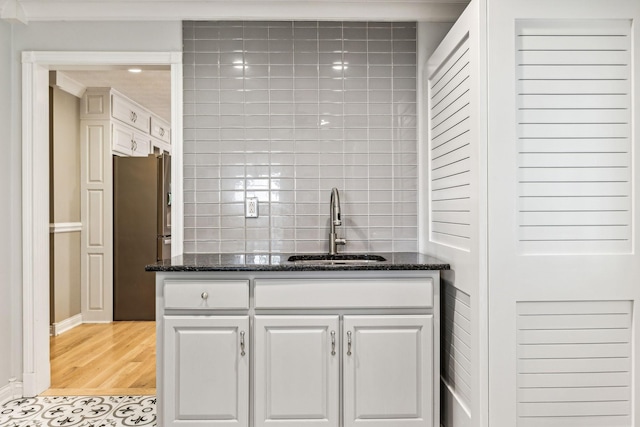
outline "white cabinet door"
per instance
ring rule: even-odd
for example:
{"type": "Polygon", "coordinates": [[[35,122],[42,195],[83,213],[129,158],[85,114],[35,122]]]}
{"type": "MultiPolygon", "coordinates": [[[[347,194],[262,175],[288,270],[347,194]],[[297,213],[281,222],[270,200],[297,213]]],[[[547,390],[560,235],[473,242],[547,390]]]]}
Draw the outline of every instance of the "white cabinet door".
{"type": "Polygon", "coordinates": [[[345,316],[343,336],[344,406],[344,427],[371,425],[378,427],[433,426],[433,315],[415,315],[403,316],[387,315],[385,316],[345,316]]]}
{"type": "Polygon", "coordinates": [[[338,426],[339,378],[339,323],[338,316],[256,316],[255,321],[255,416],[255,427],[304,426],[338,426]]]}
{"type": "Polygon", "coordinates": [[[131,155],[134,157],[147,157],[151,152],[151,139],[148,135],[134,131],[132,134],[132,151],[131,155]]]}
{"type": "Polygon", "coordinates": [[[151,116],[151,130],[150,132],[152,136],[166,143],[170,143],[170,127],[168,123],[162,120],[155,116],[151,116]]]}
{"type": "Polygon", "coordinates": [[[129,156],[132,154],[133,148],[133,133],[131,129],[127,127],[113,123],[112,126],[112,149],[114,153],[129,156]]]}
{"type": "Polygon", "coordinates": [[[249,395],[249,316],[164,316],[165,351],[164,372],[164,413],[165,427],[174,426],[187,426],[248,427],[249,395]]]}

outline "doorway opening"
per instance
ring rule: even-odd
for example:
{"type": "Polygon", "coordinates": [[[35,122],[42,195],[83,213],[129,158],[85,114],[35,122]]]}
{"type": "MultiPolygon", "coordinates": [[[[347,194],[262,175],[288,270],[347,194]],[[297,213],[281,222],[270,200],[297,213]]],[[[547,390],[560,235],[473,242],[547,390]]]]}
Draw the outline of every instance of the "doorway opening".
{"type": "Polygon", "coordinates": [[[170,68],[171,86],[172,161],[173,203],[173,222],[174,226],[172,255],[182,253],[182,74],[181,53],[171,52],[24,52],[22,58],[23,65],[22,78],[23,89],[22,132],[23,160],[22,164],[23,200],[23,332],[23,396],[34,396],[48,389],[51,383],[49,340],[49,285],[50,281],[49,262],[49,125],[49,71],[62,70],[83,70],[125,66],[131,64],[146,66],[165,66],[170,68]]]}

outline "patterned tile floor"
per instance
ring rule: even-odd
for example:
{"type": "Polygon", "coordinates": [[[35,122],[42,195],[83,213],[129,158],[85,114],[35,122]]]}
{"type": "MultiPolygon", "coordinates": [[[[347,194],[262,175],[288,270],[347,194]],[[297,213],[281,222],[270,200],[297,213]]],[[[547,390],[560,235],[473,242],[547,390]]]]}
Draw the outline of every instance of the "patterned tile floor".
{"type": "Polygon", "coordinates": [[[14,399],[0,406],[0,426],[5,427],[89,427],[156,426],[156,396],[43,396],[41,397],[14,399]]]}

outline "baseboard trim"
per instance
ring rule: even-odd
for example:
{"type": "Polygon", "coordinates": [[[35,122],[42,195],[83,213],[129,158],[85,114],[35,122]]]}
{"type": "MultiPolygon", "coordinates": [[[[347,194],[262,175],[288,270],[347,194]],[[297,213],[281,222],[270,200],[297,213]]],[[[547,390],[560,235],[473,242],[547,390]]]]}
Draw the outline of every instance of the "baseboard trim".
{"type": "Polygon", "coordinates": [[[52,323],[50,332],[51,336],[56,336],[74,328],[75,327],[81,325],[83,322],[82,318],[82,314],[78,314],[60,322],[52,323]]]}
{"type": "Polygon", "coordinates": [[[1,388],[0,389],[0,405],[1,405],[11,400],[23,397],[23,390],[22,383],[16,381],[14,377],[13,379],[8,380],[8,384],[1,388]]]}

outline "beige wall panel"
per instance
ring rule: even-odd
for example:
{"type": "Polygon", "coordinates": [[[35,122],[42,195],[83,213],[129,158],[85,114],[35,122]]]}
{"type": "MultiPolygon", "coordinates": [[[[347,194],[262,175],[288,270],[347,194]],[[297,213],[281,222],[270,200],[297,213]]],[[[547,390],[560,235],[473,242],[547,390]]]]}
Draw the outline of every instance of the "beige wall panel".
{"type": "MultiPolygon", "coordinates": [[[[50,93],[51,119],[51,157],[50,184],[51,223],[72,223],[80,221],[80,99],[53,86],[50,93]]],[[[76,232],[51,234],[52,243],[51,250],[51,296],[51,309],[50,322],[58,323],[80,313],[80,232],[76,232]]]]}
{"type": "Polygon", "coordinates": [[[55,294],[51,296],[54,298],[55,311],[53,321],[57,323],[74,316],[80,313],[80,232],[72,232],[70,233],[57,233],[52,235],[54,240],[54,256],[55,268],[53,278],[55,285],[55,294]]]}
{"type": "Polygon", "coordinates": [[[52,125],[53,137],[53,167],[52,174],[54,195],[53,200],[54,205],[52,222],[80,222],[80,131],[79,116],[80,100],[74,96],[54,87],[53,92],[53,121],[52,125]]]}

